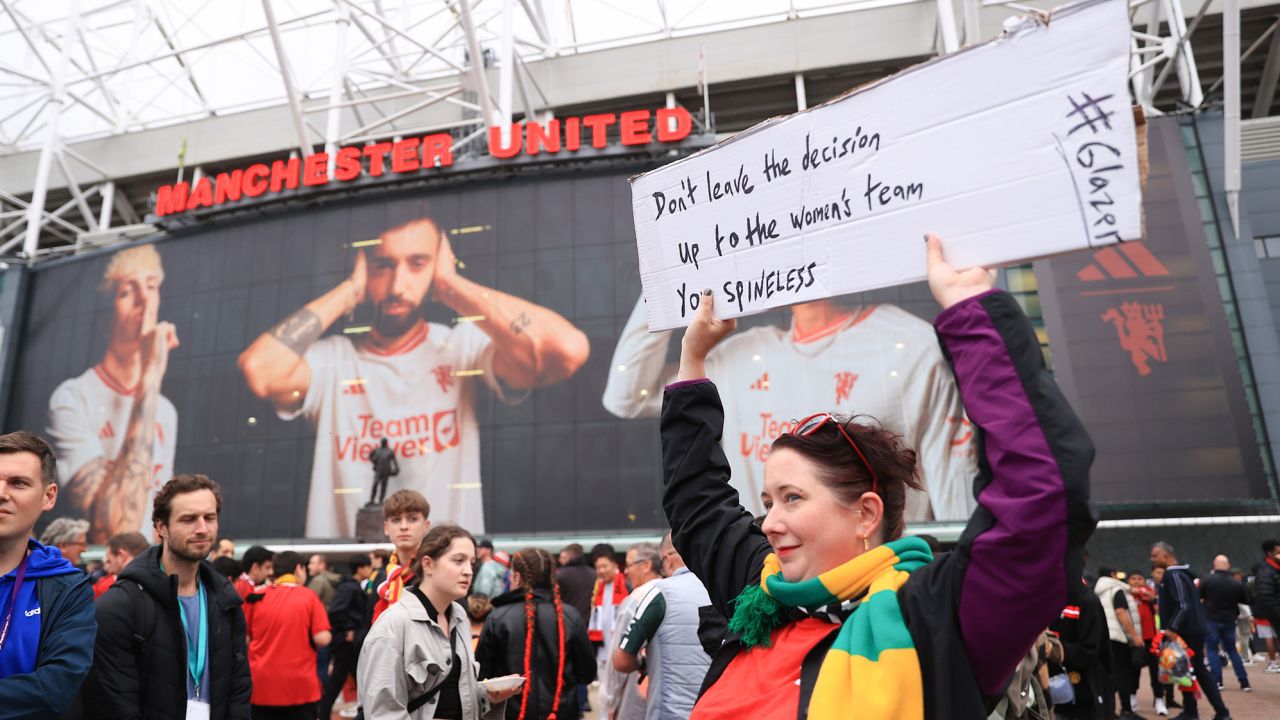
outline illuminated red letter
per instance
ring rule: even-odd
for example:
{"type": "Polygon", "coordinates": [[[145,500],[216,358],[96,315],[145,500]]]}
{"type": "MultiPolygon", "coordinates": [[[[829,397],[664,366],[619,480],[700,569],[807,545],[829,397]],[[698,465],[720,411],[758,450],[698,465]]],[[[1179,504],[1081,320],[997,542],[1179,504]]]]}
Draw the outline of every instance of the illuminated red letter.
{"type": "Polygon", "coordinates": [[[453,137],[446,133],[439,133],[426,136],[422,139],[422,162],[425,167],[446,167],[452,165],[453,161],[452,148],[453,137]]]}
{"type": "Polygon", "coordinates": [[[395,143],[392,152],[392,171],[396,173],[409,172],[420,169],[420,162],[416,151],[420,142],[419,138],[406,138],[395,143]]]}
{"type": "Polygon", "coordinates": [[[560,124],[558,119],[551,119],[545,128],[539,123],[526,123],[526,154],[531,155],[538,155],[544,147],[547,153],[552,153],[560,151],[560,124]]]}
{"type": "Polygon", "coordinates": [[[311,186],[327,184],[329,180],[327,168],[328,162],[328,154],[323,152],[319,152],[311,155],[306,158],[304,169],[303,182],[304,186],[311,186]]]}
{"type": "Polygon", "coordinates": [[[615,115],[611,114],[599,114],[597,115],[592,115],[582,118],[582,124],[586,127],[591,129],[592,133],[592,146],[596,148],[604,148],[607,143],[607,127],[615,122],[615,115]]]}
{"type": "Polygon", "coordinates": [[[621,113],[620,120],[621,142],[624,146],[648,144],[652,142],[652,136],[648,130],[648,120],[650,113],[647,109],[621,113]]]}
{"type": "Polygon", "coordinates": [[[348,181],[358,177],[361,171],[361,149],[357,147],[344,147],[339,150],[336,159],[334,175],[338,181],[348,181]]]}
{"type": "Polygon", "coordinates": [[[520,152],[522,140],[521,136],[523,123],[516,123],[510,126],[510,141],[509,146],[503,148],[501,137],[502,131],[500,127],[489,127],[489,153],[496,158],[504,159],[513,157],[520,152]]]}
{"type": "Polygon", "coordinates": [[[271,167],[270,186],[271,192],[279,192],[282,188],[297,189],[301,164],[299,158],[290,158],[287,162],[278,160],[273,162],[271,167]]]}
{"type": "Polygon", "coordinates": [[[369,145],[364,148],[364,155],[369,158],[369,175],[373,177],[380,177],[384,172],[384,155],[392,149],[392,144],[384,142],[369,145]]]}
{"type": "Polygon", "coordinates": [[[656,113],[656,137],[659,142],[673,142],[681,140],[689,136],[692,126],[692,120],[688,111],[682,107],[658,109],[656,113]],[[671,120],[675,120],[673,128],[671,120]]]}
{"type": "Polygon", "coordinates": [[[269,174],[269,168],[264,164],[255,164],[246,169],[242,177],[242,188],[244,195],[251,198],[260,196],[266,192],[268,188],[267,180],[266,179],[269,174]]]}
{"type": "Polygon", "coordinates": [[[187,211],[199,208],[212,206],[213,202],[213,193],[212,184],[207,176],[199,179],[195,185],[188,200],[187,207],[187,211]]]}
{"type": "Polygon", "coordinates": [[[243,171],[238,169],[230,173],[219,173],[216,177],[214,199],[214,204],[221,204],[229,200],[234,201],[240,200],[242,192],[241,187],[243,171]]]}
{"type": "Polygon", "coordinates": [[[580,126],[581,122],[580,118],[572,117],[565,120],[565,149],[571,151],[577,151],[580,147],[581,135],[580,126]]]}
{"type": "Polygon", "coordinates": [[[181,182],[174,185],[166,185],[159,188],[157,193],[156,210],[156,215],[161,216],[183,212],[186,206],[189,192],[189,183],[181,182]]]}

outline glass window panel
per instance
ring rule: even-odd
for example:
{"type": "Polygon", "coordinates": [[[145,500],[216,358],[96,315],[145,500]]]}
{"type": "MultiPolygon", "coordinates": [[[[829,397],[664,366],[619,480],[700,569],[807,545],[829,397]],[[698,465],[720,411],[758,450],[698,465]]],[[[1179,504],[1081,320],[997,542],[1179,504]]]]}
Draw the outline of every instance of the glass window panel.
{"type": "Polygon", "coordinates": [[[1220,235],[1215,222],[1210,221],[1203,223],[1203,229],[1210,247],[1216,248],[1221,247],[1220,235]]]}
{"type": "Polygon", "coordinates": [[[1214,217],[1212,204],[1208,198],[1203,197],[1198,199],[1198,204],[1202,218],[1209,219],[1215,218],[1214,217]]]}
{"type": "Polygon", "coordinates": [[[1209,192],[1203,173],[1193,173],[1192,176],[1193,185],[1195,189],[1195,193],[1198,198],[1208,197],[1209,192]]]}
{"type": "Polygon", "coordinates": [[[1210,251],[1211,261],[1216,275],[1221,275],[1226,274],[1227,269],[1223,253],[1220,249],[1213,249],[1210,251]]]}
{"type": "Polygon", "coordinates": [[[1204,171],[1202,160],[1198,151],[1194,146],[1188,148],[1187,154],[1189,167],[1193,173],[1202,174],[1204,171]]]}
{"type": "Polygon", "coordinates": [[[1227,278],[1219,276],[1217,279],[1221,297],[1225,299],[1231,299],[1233,296],[1229,282],[1227,278]]]}

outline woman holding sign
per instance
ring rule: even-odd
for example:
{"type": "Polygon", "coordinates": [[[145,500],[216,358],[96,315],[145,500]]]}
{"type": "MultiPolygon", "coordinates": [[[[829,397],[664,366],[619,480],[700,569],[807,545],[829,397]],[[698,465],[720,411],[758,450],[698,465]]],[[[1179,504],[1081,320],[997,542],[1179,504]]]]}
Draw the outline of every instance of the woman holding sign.
{"type": "Polygon", "coordinates": [[[713,319],[710,291],[684,338],[678,379],[666,389],[661,422],[666,510],[678,549],[730,622],[730,632],[708,674],[692,719],[731,718],[985,718],[984,698],[998,694],[1014,665],[1081,586],[1081,547],[1095,526],[1086,501],[1093,445],[1045,368],[1032,327],[1008,293],[992,290],[992,274],[980,268],[958,272],[945,262],[938,238],[928,237],[929,284],[943,311],[934,323],[974,425],[980,429],[981,472],[974,482],[979,503],[955,551],[935,561],[923,540],[902,536],[905,491],[918,485],[915,455],[891,432],[821,413],[799,422],[775,443],[766,464],[762,500],[768,516],[758,529],[728,483],[728,465],[719,439],[724,411],[715,385],[705,375],[705,356],[734,326],[734,321],[713,319]]]}

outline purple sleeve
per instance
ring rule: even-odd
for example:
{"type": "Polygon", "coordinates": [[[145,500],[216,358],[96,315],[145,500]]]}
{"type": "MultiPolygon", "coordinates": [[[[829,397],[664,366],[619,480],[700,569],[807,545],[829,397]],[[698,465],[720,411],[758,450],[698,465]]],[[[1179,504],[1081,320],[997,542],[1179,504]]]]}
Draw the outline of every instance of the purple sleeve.
{"type": "Polygon", "coordinates": [[[981,472],[974,484],[979,506],[970,520],[957,551],[968,555],[957,608],[961,633],[981,690],[988,694],[998,693],[1012,668],[1066,604],[1069,574],[1079,578],[1078,562],[1069,560],[1093,528],[1087,504],[1088,467],[1093,455],[1088,437],[1043,365],[1041,352],[1031,325],[1008,293],[990,291],[946,309],[935,321],[936,330],[951,359],[966,411],[980,431],[981,472]],[[1070,516],[1084,510],[1084,520],[1070,516]],[[1079,524],[1082,534],[1071,530],[1079,524]]]}

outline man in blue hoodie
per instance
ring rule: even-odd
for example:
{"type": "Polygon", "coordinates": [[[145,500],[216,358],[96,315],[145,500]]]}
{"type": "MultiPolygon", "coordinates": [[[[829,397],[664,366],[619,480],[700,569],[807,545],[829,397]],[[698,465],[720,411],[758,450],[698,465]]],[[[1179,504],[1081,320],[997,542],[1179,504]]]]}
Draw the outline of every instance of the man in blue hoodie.
{"type": "Polygon", "coordinates": [[[97,626],[90,579],[64,558],[56,548],[43,546],[30,536],[41,514],[54,508],[58,492],[55,458],[50,445],[30,432],[21,431],[0,436],[0,720],[15,718],[58,718],[69,708],[91,666],[97,626]]]}

